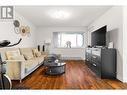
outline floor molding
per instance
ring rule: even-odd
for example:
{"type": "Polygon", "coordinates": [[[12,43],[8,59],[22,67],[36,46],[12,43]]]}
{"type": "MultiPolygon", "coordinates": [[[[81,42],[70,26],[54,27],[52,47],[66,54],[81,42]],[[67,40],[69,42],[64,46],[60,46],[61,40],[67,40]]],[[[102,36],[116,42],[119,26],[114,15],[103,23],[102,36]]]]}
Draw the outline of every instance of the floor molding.
{"type": "Polygon", "coordinates": [[[63,60],[84,60],[80,57],[62,57],[63,60]]]}

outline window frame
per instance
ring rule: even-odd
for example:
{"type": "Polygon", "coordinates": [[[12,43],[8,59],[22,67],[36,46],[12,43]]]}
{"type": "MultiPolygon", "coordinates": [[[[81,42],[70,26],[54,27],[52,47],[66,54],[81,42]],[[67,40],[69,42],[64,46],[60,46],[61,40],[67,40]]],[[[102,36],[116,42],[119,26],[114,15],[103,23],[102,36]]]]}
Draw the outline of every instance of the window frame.
{"type": "MultiPolygon", "coordinates": [[[[53,44],[54,48],[63,49],[73,49],[84,48],[84,42],[85,44],[84,38],[84,34],[86,33],[79,31],[78,32],[52,32],[55,33],[60,33],[60,46],[56,46],[53,44]],[[81,34],[83,38],[83,42],[81,47],[78,47],[77,40],[77,35],[76,36],[76,47],[66,48],[68,47],[62,47],[61,44],[62,37],[61,36],[62,33],[65,34],[77,34],[81,34]]],[[[53,37],[53,41],[54,43],[54,35],[53,37]]]]}

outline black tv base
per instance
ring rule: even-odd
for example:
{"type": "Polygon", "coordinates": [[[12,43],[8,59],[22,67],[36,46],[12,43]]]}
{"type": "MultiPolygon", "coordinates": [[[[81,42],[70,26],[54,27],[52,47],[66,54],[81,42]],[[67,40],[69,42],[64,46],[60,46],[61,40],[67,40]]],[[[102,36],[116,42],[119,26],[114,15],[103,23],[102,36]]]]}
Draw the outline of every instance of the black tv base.
{"type": "Polygon", "coordinates": [[[86,63],[89,68],[97,75],[102,78],[116,78],[116,49],[112,49],[100,48],[87,48],[86,51],[86,63]]]}

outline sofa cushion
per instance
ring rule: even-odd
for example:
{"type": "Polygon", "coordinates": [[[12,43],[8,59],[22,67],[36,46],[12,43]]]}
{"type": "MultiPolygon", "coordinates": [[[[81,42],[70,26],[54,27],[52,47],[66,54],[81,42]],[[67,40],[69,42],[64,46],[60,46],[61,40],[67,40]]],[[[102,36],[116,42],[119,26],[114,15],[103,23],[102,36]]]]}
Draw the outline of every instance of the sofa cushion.
{"type": "Polygon", "coordinates": [[[42,57],[37,57],[36,59],[38,62],[38,64],[41,64],[43,62],[44,58],[42,57]]]}
{"type": "Polygon", "coordinates": [[[34,68],[38,65],[38,61],[34,59],[30,59],[32,60],[27,60],[25,63],[25,68],[27,72],[34,68]]]}
{"type": "Polygon", "coordinates": [[[40,55],[42,56],[36,58],[38,61],[40,65],[42,62],[43,62],[45,57],[47,56],[45,55],[40,55]]]}

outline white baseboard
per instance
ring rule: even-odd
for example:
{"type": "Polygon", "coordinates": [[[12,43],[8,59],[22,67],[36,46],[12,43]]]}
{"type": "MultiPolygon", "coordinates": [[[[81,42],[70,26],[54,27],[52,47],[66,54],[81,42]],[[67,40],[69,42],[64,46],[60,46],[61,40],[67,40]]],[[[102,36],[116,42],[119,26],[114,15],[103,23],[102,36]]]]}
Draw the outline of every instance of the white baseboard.
{"type": "Polygon", "coordinates": [[[123,76],[122,75],[118,75],[118,73],[116,78],[122,82],[125,82],[123,80],[123,76]]]}
{"type": "Polygon", "coordinates": [[[123,81],[125,83],[127,83],[127,76],[124,76],[123,81]]]}
{"type": "Polygon", "coordinates": [[[63,60],[85,60],[80,57],[62,57],[63,60]]]}

